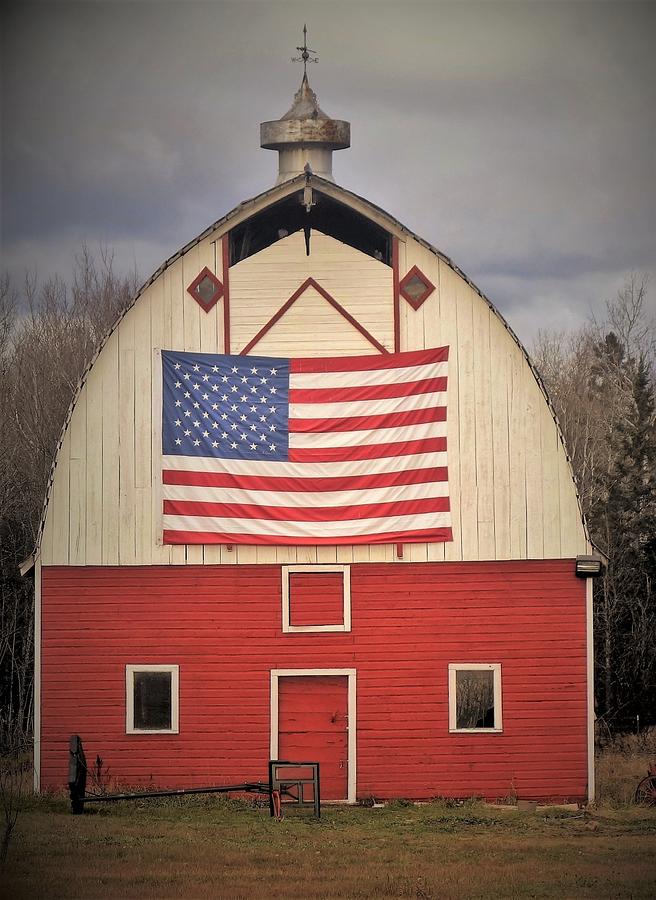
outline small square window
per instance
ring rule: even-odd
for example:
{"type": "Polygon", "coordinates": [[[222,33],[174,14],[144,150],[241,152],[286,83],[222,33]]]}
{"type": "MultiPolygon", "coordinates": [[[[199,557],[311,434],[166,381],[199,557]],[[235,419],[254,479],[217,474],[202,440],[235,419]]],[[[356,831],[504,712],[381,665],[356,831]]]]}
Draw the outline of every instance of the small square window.
{"type": "Polygon", "coordinates": [[[347,632],[351,630],[350,589],[350,567],[341,565],[282,566],[282,629],[284,633],[295,632],[347,632]]]}
{"type": "Polygon", "coordinates": [[[178,733],[178,713],[179,669],[178,665],[127,665],[126,670],[126,733],[178,733]]]}
{"type": "Polygon", "coordinates": [[[449,731],[454,732],[500,732],[502,728],[501,677],[501,664],[462,663],[449,665],[449,731]]]}

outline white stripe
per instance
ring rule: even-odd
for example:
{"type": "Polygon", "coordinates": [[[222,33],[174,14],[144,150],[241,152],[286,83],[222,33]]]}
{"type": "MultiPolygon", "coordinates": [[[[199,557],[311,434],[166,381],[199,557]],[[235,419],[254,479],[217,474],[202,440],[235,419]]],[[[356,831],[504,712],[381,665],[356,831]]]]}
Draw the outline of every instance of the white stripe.
{"type": "Polygon", "coordinates": [[[163,485],[163,499],[186,501],[208,502],[301,508],[332,507],[342,507],[381,502],[395,502],[448,496],[448,482],[428,482],[418,484],[400,485],[380,488],[326,492],[240,490],[231,488],[179,485],[163,485]]]}
{"type": "Polygon", "coordinates": [[[434,392],[404,397],[352,402],[320,403],[291,403],[289,409],[289,419],[336,418],[348,418],[356,416],[391,414],[418,409],[446,406],[446,392],[434,392]]]}
{"type": "Polygon", "coordinates": [[[290,432],[289,437],[289,449],[316,449],[342,447],[358,447],[391,443],[399,443],[430,438],[446,436],[447,423],[443,421],[422,424],[346,432],[322,432],[316,433],[290,432]]]}
{"type": "Polygon", "coordinates": [[[278,536],[296,538],[327,537],[346,537],[363,536],[393,532],[450,527],[451,519],[449,512],[435,512],[415,515],[392,516],[335,522],[300,522],[250,519],[239,518],[164,516],[164,530],[255,535],[270,537],[278,536]]]}
{"type": "Polygon", "coordinates": [[[163,470],[217,473],[226,473],[244,476],[271,477],[334,477],[367,475],[402,470],[427,468],[447,465],[447,452],[443,451],[351,461],[307,463],[277,462],[264,460],[260,461],[172,455],[163,457],[163,470]]]}
{"type": "Polygon", "coordinates": [[[444,361],[408,367],[362,370],[358,370],[350,372],[290,373],[290,389],[304,389],[342,387],[357,387],[381,384],[397,384],[403,382],[411,382],[446,376],[448,364],[444,361]]]}

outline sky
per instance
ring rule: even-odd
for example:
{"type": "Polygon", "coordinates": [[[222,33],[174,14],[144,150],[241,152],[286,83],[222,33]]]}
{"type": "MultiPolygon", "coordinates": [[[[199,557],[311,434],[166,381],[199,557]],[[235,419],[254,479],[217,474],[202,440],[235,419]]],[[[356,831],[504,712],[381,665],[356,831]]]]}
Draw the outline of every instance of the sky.
{"type": "Polygon", "coordinates": [[[42,282],[57,273],[68,279],[81,246],[109,248],[119,272],[136,268],[145,281],[162,262],[240,202],[274,185],[278,154],[259,148],[259,123],[285,114],[300,83],[302,67],[291,62],[307,22],[309,43],[320,59],[308,67],[311,84],[328,115],[350,121],[352,148],[334,153],[335,181],[380,206],[452,259],[484,292],[528,345],[540,329],[575,330],[592,315],[599,316],[631,271],[651,276],[650,305],[656,311],[656,2],[543,2],[539,0],[434,2],[354,0],[196,2],[192,0],[79,0],[75,3],[4,0],[2,18],[1,266],[19,283],[27,270],[42,282]]]}

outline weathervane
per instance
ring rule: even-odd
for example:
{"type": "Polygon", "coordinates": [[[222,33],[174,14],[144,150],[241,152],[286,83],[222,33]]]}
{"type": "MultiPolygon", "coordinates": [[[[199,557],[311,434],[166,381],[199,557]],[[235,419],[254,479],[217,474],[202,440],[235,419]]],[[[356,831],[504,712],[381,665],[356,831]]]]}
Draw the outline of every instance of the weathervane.
{"type": "Polygon", "coordinates": [[[293,63],[302,61],[304,65],[304,76],[307,75],[307,62],[318,63],[318,57],[314,57],[310,55],[317,52],[307,47],[307,26],[304,24],[303,32],[304,36],[304,45],[296,48],[301,54],[301,57],[292,58],[293,63]]]}

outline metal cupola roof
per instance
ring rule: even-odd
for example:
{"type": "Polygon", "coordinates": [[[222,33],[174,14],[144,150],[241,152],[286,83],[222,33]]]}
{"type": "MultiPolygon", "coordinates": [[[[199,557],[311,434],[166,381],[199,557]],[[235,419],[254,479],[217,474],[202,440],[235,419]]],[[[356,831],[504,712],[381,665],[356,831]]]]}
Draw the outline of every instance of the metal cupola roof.
{"type": "Polygon", "coordinates": [[[305,67],[300,89],[295,94],[292,106],[280,119],[261,123],[260,128],[261,148],[279,151],[279,171],[277,183],[286,181],[309,169],[315,174],[334,182],[332,174],[332,151],[350,147],[350,122],[332,119],[320,107],[315,93],[310,86],[307,74],[307,61],[318,61],[309,55],[315,51],[308,50],[306,37],[307,31],[304,26],[304,45],[298,49],[305,67]]]}

